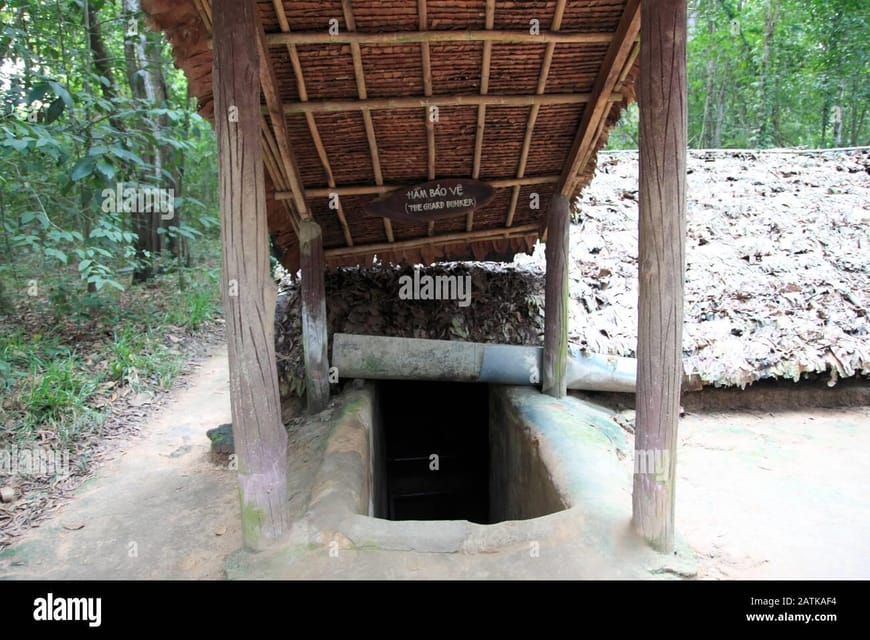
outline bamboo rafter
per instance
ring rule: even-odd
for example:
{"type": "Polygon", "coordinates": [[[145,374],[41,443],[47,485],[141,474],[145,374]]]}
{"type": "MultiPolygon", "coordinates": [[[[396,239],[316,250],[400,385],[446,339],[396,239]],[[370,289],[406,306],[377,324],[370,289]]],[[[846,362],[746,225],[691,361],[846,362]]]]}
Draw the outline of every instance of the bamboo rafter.
{"type": "MultiPolygon", "coordinates": [[[[408,184],[390,184],[388,185],[371,186],[349,185],[345,186],[308,188],[305,192],[306,198],[311,199],[319,197],[326,197],[332,193],[336,193],[343,196],[381,195],[396,190],[412,186],[408,184]]],[[[516,186],[526,186],[533,185],[554,184],[558,182],[560,175],[548,175],[546,176],[537,176],[518,179],[513,178],[492,180],[487,182],[494,188],[508,188],[516,186]]],[[[293,194],[288,191],[276,191],[275,200],[285,200],[291,198],[293,194]]]]}
{"type": "MultiPolygon", "coordinates": [[[[424,115],[427,134],[427,160],[428,180],[434,180],[436,176],[436,165],[435,124],[427,107],[424,115]]],[[[432,70],[429,41],[421,41],[421,48],[424,94],[427,98],[432,96],[433,92],[432,70]]],[[[427,28],[428,17],[426,0],[418,0],[418,19],[420,32],[425,32],[427,28]]],[[[434,235],[435,221],[429,221],[427,231],[429,236],[434,235]]]]}
{"type": "MultiPolygon", "coordinates": [[[[261,139],[271,212],[288,210],[289,218],[270,218],[270,230],[285,249],[293,249],[292,239],[301,219],[296,209],[338,222],[323,227],[326,247],[357,250],[347,260],[336,259],[333,264],[367,264],[371,246],[415,240],[419,246],[447,242],[437,253],[447,259],[452,255],[527,248],[527,241],[511,240],[509,244],[467,238],[442,240],[440,234],[455,234],[509,230],[532,222],[546,234],[545,218],[519,200],[534,185],[546,185],[541,194],[578,188],[590,178],[589,166],[615,117],[633,97],[638,39],[624,28],[626,11],[640,0],[609,0],[605,3],[571,3],[554,0],[544,34],[526,29],[525,18],[542,17],[530,3],[505,3],[504,9],[494,0],[476,0],[451,13],[442,2],[384,3],[341,2],[343,17],[335,15],[338,3],[291,3],[284,0],[257,0],[257,14],[267,28],[256,45],[263,61],[261,139]],[[499,191],[491,206],[455,218],[423,224],[419,232],[394,231],[396,223],[357,215],[365,199],[440,177],[484,179],[499,191]],[[577,116],[569,123],[571,111],[583,117],[588,110],[599,114],[584,130],[586,141],[579,156],[577,116]],[[569,153],[559,144],[549,156],[537,148],[568,137],[575,139],[569,153]],[[295,152],[299,179],[291,183],[290,152],[295,152]],[[340,210],[326,208],[324,199],[337,194],[340,210]],[[429,107],[441,107],[441,123],[431,121],[429,107]],[[631,49],[621,67],[612,52],[631,49]],[[349,115],[332,119],[328,132],[322,113],[349,115]],[[425,138],[415,112],[425,112],[425,138]],[[600,89],[604,75],[609,75],[609,93],[600,89]],[[336,16],[341,22],[339,31],[331,25],[336,16]],[[564,180],[572,166],[578,171],[564,180]]],[[[178,65],[184,70],[203,116],[210,119],[214,106],[211,78],[211,0],[142,0],[154,26],[167,33],[178,65]]],[[[394,247],[390,259],[401,261],[420,259],[416,249],[405,253],[394,247]]],[[[295,258],[292,250],[285,257],[286,266],[293,267],[295,258]]]]}
{"type": "Polygon", "coordinates": [[[372,254],[397,251],[424,246],[434,246],[464,242],[469,243],[483,240],[506,239],[530,236],[539,232],[540,224],[530,224],[511,228],[501,228],[468,233],[456,233],[444,234],[432,237],[425,237],[391,243],[374,244],[349,248],[342,247],[324,250],[327,258],[372,254]]]}
{"type": "Polygon", "coordinates": [[[570,196],[573,185],[584,160],[593,148],[601,120],[605,117],[613,91],[624,70],[625,65],[639,32],[640,24],[640,0],[628,0],[625,7],[618,29],[608,50],[592,91],[593,98],[585,109],[570,152],[563,167],[562,175],[560,179],[559,190],[563,195],[570,196]]]}
{"type": "MultiPolygon", "coordinates": [[[[486,104],[478,106],[478,114],[472,174],[472,179],[479,179],[486,120],[486,104]]],[[[481,75],[481,95],[488,94],[492,49],[492,41],[484,41],[481,75]]],[[[494,26],[495,12],[495,0],[487,0],[486,4],[485,25],[487,30],[492,30],[494,26]]],[[[474,224],[474,212],[470,211],[467,216],[466,223],[466,231],[472,231],[474,224]]]]}
{"type": "MultiPolygon", "coordinates": [[[[383,177],[380,162],[376,135],[370,111],[364,110],[362,112],[374,177],[377,185],[383,185],[383,177]]],[[[359,100],[366,100],[368,96],[360,46],[359,43],[351,43],[351,51],[353,62],[355,79],[359,100]]],[[[342,0],[343,13],[348,32],[354,32],[356,28],[355,19],[353,13],[352,0],[342,0]]],[[[391,221],[384,217],[383,222],[385,234],[389,242],[393,242],[394,238],[391,221]]]]}
{"type": "MultiPolygon", "coordinates": [[[[612,102],[606,108],[598,124],[592,143],[584,156],[579,169],[579,174],[583,173],[598,146],[598,142],[606,129],[608,117],[612,108],[612,102]]],[[[617,83],[617,87],[621,86],[630,72],[639,54],[640,48],[640,43],[636,41],[617,83]]],[[[570,188],[574,189],[574,184],[577,180],[576,176],[570,188]]]]}
{"type": "Polygon", "coordinates": [[[320,32],[271,33],[267,37],[267,45],[278,46],[290,43],[301,45],[333,44],[390,45],[424,43],[491,42],[525,44],[542,43],[598,45],[611,43],[613,33],[561,33],[548,31],[532,34],[526,31],[484,30],[455,30],[429,31],[421,29],[417,32],[398,32],[376,33],[346,32],[335,34],[320,32]]]}
{"type": "MultiPolygon", "coordinates": [[[[306,113],[305,116],[308,129],[327,178],[327,182],[331,187],[335,186],[334,174],[313,113],[306,113]]],[[[296,80],[300,101],[304,102],[308,100],[308,93],[296,44],[287,44],[287,50],[296,80]]],[[[287,33],[291,30],[284,9],[282,0],[273,0],[273,5],[279,25],[283,33],[287,33]]],[[[346,242],[349,246],[353,246],[353,238],[343,210],[340,198],[337,207],[337,214],[346,242]]]]}
{"type": "MultiPolygon", "coordinates": [[[[526,126],[524,138],[516,177],[520,178],[524,176],[529,153],[531,148],[533,134],[540,108],[540,104],[534,104],[531,108],[526,126]]],[[[539,75],[536,91],[537,96],[544,94],[549,73],[556,45],[556,42],[549,42],[547,46],[539,75]]],[[[558,0],[555,9],[551,25],[551,32],[559,32],[565,9],[566,0],[558,0]]],[[[518,203],[521,188],[517,185],[513,190],[505,226],[509,227],[512,225],[518,203]]]]}
{"type": "Polygon", "coordinates": [[[294,194],[292,201],[296,211],[300,218],[304,220],[312,217],[304,196],[303,185],[295,155],[291,145],[282,108],[276,75],[265,42],[265,35],[258,21],[257,38],[257,49],[260,56],[260,75],[261,87],[271,123],[271,130],[276,142],[283,172],[290,189],[294,194]]]}
{"type": "MultiPolygon", "coordinates": [[[[263,152],[264,164],[274,185],[278,189],[290,189],[289,185],[285,182],[283,174],[279,167],[277,146],[265,119],[261,117],[261,145],[263,152]]],[[[212,34],[213,26],[211,4],[210,0],[195,0],[194,4],[201,19],[209,34],[212,34]]],[[[290,202],[285,202],[284,207],[292,228],[297,231],[299,223],[299,215],[290,202]]]]}
{"type": "MultiPolygon", "coordinates": [[[[515,106],[584,104],[593,99],[593,93],[561,93],[563,94],[521,95],[472,94],[466,95],[422,96],[411,96],[387,98],[370,98],[362,100],[328,100],[285,103],[283,107],[285,113],[289,114],[376,110],[409,109],[434,106],[515,106]]],[[[622,95],[614,93],[605,101],[618,102],[624,99],[622,95]]]]}

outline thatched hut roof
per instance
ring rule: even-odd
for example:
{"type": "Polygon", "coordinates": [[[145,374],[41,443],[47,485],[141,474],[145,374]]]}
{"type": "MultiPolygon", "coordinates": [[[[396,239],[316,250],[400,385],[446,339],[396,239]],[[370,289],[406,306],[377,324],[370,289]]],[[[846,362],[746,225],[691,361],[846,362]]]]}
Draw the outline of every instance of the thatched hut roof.
{"type": "MultiPolygon", "coordinates": [[[[576,197],[594,172],[596,153],[622,110],[632,100],[638,48],[639,0],[535,1],[386,0],[268,1],[257,2],[274,90],[264,83],[262,128],[270,230],[274,242],[284,251],[283,263],[293,271],[298,266],[296,223],[310,216],[322,226],[328,266],[370,264],[373,258],[400,264],[462,259],[510,259],[516,252],[527,251],[545,234],[547,201],[555,191],[576,197]],[[425,223],[400,223],[364,215],[363,207],[382,194],[398,187],[451,178],[475,178],[495,186],[495,197],[471,214],[425,223]],[[273,120],[269,106],[282,115],[273,120]]],[[[142,0],[142,5],[155,27],[165,32],[204,117],[213,114],[210,0],[142,0]]]]}

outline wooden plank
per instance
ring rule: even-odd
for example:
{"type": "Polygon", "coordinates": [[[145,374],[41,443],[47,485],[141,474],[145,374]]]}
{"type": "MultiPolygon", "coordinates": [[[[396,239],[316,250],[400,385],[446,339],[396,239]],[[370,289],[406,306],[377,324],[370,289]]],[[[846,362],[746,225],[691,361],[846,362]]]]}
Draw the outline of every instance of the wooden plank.
{"type": "MultiPolygon", "coordinates": [[[[613,102],[606,107],[600,120],[592,143],[589,147],[579,166],[578,174],[582,174],[584,169],[591,160],[598,146],[598,142],[605,131],[607,127],[607,120],[613,107],[613,102]]],[[[618,92],[639,55],[640,43],[636,40],[617,82],[616,92],[618,92]]],[[[576,176],[571,185],[570,191],[575,192],[578,178],[576,176]]]]}
{"type": "MultiPolygon", "coordinates": [[[[428,180],[434,180],[436,176],[436,161],[435,122],[432,118],[428,107],[424,112],[425,123],[427,135],[427,164],[428,180]]],[[[424,40],[421,44],[424,95],[429,98],[433,93],[433,78],[429,42],[424,40]]],[[[427,0],[418,0],[418,22],[420,31],[425,32],[427,28],[427,0]]],[[[435,220],[428,222],[427,230],[428,236],[433,236],[435,231],[435,220]]]]}
{"type": "Polygon", "coordinates": [[[298,233],[302,279],[302,322],[307,406],[309,413],[318,413],[327,407],[329,400],[328,360],[327,349],[328,345],[324,274],[325,268],[325,259],[320,226],[311,220],[301,222],[298,233]]]}
{"type": "Polygon", "coordinates": [[[545,249],[546,261],[545,304],[545,326],[542,383],[542,392],[557,398],[565,397],[567,391],[568,338],[569,254],[570,202],[568,198],[556,192],[552,198],[548,210],[548,237],[545,249]]]}
{"type": "Polygon", "coordinates": [[[287,130],[281,103],[278,83],[265,42],[265,35],[257,19],[256,45],[260,60],[259,71],[263,94],[265,98],[267,111],[271,121],[271,125],[280,154],[283,170],[288,181],[290,189],[294,194],[292,201],[295,209],[300,218],[307,219],[311,217],[304,195],[303,184],[287,130]]]}
{"type": "Polygon", "coordinates": [[[212,19],[210,11],[206,9],[206,4],[205,0],[194,0],[194,4],[206,29],[210,32],[212,31],[212,19]]]}
{"type": "Polygon", "coordinates": [[[551,43],[562,44],[588,44],[593,45],[608,44],[614,39],[614,33],[592,32],[575,33],[542,31],[538,34],[531,34],[528,30],[520,31],[496,30],[438,30],[433,31],[370,33],[349,32],[345,31],[334,35],[325,31],[309,32],[274,33],[267,35],[267,45],[278,46],[290,43],[300,45],[346,44],[374,45],[378,44],[389,45],[425,43],[478,42],[493,42],[527,44],[551,43]]]}
{"type": "MultiPolygon", "coordinates": [[[[433,106],[515,106],[584,104],[590,101],[592,93],[566,93],[562,94],[528,95],[497,95],[493,94],[481,95],[477,94],[465,95],[436,95],[428,97],[412,96],[385,98],[370,98],[362,100],[328,100],[284,103],[283,110],[287,114],[335,112],[370,110],[410,109],[433,106]]],[[[622,100],[621,94],[612,94],[605,102],[617,102],[622,100]]]]}
{"type": "MultiPolygon", "coordinates": [[[[307,126],[322,166],[327,177],[327,183],[331,186],[335,186],[334,174],[313,113],[305,113],[307,126]]],[[[304,102],[308,100],[307,88],[296,45],[288,43],[287,50],[293,68],[300,100],[304,102]]],[[[336,212],[344,235],[346,244],[353,246],[353,238],[340,199],[339,199],[336,212]]],[[[273,0],[272,4],[282,32],[289,32],[290,30],[282,0],[273,0]]]]}
{"type": "Polygon", "coordinates": [[[563,168],[560,184],[560,193],[570,196],[582,162],[594,142],[599,123],[604,116],[614,94],[613,90],[617,83],[637,36],[640,26],[640,0],[628,0],[616,34],[613,39],[591,93],[593,97],[584,109],[582,118],[571,150],[563,168]]]}
{"type": "MultiPolygon", "coordinates": [[[[524,177],[527,162],[533,137],[533,133],[541,106],[536,104],[531,107],[526,127],[517,173],[518,178],[524,177]]],[[[546,84],[553,57],[555,51],[556,43],[550,41],[547,45],[539,74],[536,90],[536,94],[541,95],[545,93],[546,84]]],[[[561,22],[565,11],[566,0],[558,0],[551,25],[551,32],[558,32],[561,27],[561,22]]],[[[513,223],[520,193],[520,187],[514,186],[505,226],[510,227],[513,223]]]]}
{"type": "MultiPolygon", "coordinates": [[[[395,190],[405,188],[411,185],[387,184],[379,185],[351,185],[331,187],[317,187],[306,189],[306,198],[327,197],[334,192],[342,196],[365,195],[378,195],[388,193],[395,190]]],[[[486,181],[494,188],[506,188],[518,185],[522,186],[552,184],[557,183],[560,176],[555,175],[525,177],[520,179],[513,178],[501,179],[486,181]]],[[[280,200],[288,199],[293,195],[289,192],[278,191],[274,195],[275,199],[280,200]]]]}
{"type": "Polygon", "coordinates": [[[254,4],[225,0],[214,0],[214,26],[216,41],[213,69],[215,108],[214,116],[219,152],[221,235],[223,251],[223,299],[229,360],[232,421],[240,487],[243,541],[246,548],[260,551],[281,537],[289,528],[287,480],[287,434],[282,424],[273,336],[275,290],[269,276],[269,256],[263,156],[260,139],[259,58],[256,46],[257,25],[254,4]]]}
{"type": "Polygon", "coordinates": [[[345,256],[355,256],[390,251],[395,251],[430,246],[436,246],[461,242],[474,242],[482,240],[505,239],[537,235],[540,231],[541,224],[529,224],[508,229],[503,228],[472,232],[458,232],[389,243],[365,245],[358,245],[352,248],[333,248],[324,250],[327,258],[335,258],[345,256]]]}
{"type": "MultiPolygon", "coordinates": [[[[262,120],[261,129],[263,134],[261,137],[263,148],[265,166],[276,188],[280,190],[290,189],[288,185],[284,182],[283,171],[278,168],[280,163],[277,159],[278,154],[274,139],[270,132],[270,128],[266,122],[262,120]]],[[[196,4],[200,17],[208,32],[211,33],[213,27],[210,0],[196,0],[196,4]]],[[[283,205],[288,217],[291,227],[295,231],[298,226],[298,217],[292,205],[288,202],[284,202],[283,205]]],[[[300,95],[305,100],[304,82],[301,82],[300,95]]],[[[281,6],[281,0],[274,0],[276,8],[281,6]]],[[[287,48],[292,49],[295,54],[295,46],[291,45],[287,48]]],[[[279,22],[283,11],[283,7],[279,15],[279,22]]],[[[301,79],[301,67],[298,75],[301,79]]],[[[290,191],[286,200],[290,199],[290,191]]],[[[295,70],[298,65],[294,65],[295,70]]]]}
{"type": "Polygon", "coordinates": [[[368,203],[362,207],[367,216],[388,218],[395,221],[415,224],[424,221],[433,221],[465,214],[469,211],[486,206],[495,195],[495,189],[489,184],[477,180],[448,178],[411,186],[392,192],[388,195],[368,203]]]}
{"type": "MultiPolygon", "coordinates": [[[[486,112],[486,105],[479,105],[478,114],[472,172],[472,179],[479,179],[481,166],[482,152],[485,132],[486,112]]],[[[491,66],[492,42],[486,41],[483,46],[480,95],[486,95],[488,91],[491,66]]],[[[495,12],[495,0],[486,0],[485,17],[485,25],[487,30],[492,30],[494,26],[495,12]]],[[[466,222],[466,231],[472,231],[474,224],[474,211],[468,214],[466,222]]]]}
{"type": "Polygon", "coordinates": [[[635,436],[635,472],[633,486],[633,523],[636,530],[657,550],[670,553],[674,546],[674,510],[675,468],[681,387],[686,218],[687,98],[686,52],[687,34],[687,0],[661,0],[656,3],[643,3],[639,89],[639,295],[637,418],[635,436]],[[646,461],[645,469],[638,468],[637,461],[646,461]]]}
{"type": "MultiPolygon", "coordinates": [[[[363,115],[364,125],[371,158],[374,177],[377,185],[383,185],[383,177],[380,162],[377,140],[370,111],[364,110],[363,115]]],[[[360,100],[366,100],[368,96],[364,71],[359,43],[351,43],[351,50],[358,96],[360,100]]],[[[355,32],[356,28],[352,4],[352,0],[342,0],[343,13],[348,31],[355,32]]],[[[385,232],[388,242],[394,242],[394,237],[391,222],[384,217],[383,222],[385,232]]]]}

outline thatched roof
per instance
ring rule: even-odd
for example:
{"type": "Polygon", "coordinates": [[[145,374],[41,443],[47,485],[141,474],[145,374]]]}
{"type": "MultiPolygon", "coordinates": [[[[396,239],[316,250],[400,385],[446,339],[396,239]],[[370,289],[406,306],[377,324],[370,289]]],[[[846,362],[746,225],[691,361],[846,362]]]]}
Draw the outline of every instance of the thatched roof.
{"type": "MultiPolygon", "coordinates": [[[[311,217],[322,226],[328,266],[370,264],[376,254],[381,261],[408,264],[448,259],[509,259],[517,252],[528,251],[544,233],[547,199],[556,191],[576,196],[594,172],[596,152],[622,110],[632,99],[638,47],[639,0],[535,1],[384,0],[270,1],[257,2],[275,85],[273,93],[264,82],[263,145],[271,236],[284,253],[283,264],[294,271],[298,263],[295,229],[298,220],[311,217]],[[477,178],[496,187],[495,198],[471,214],[425,223],[401,223],[365,216],[361,208],[384,192],[403,186],[450,178],[477,178]],[[273,120],[268,113],[270,103],[284,115],[273,120]],[[339,193],[339,207],[330,207],[330,193],[339,193]],[[432,106],[438,107],[438,122],[430,123],[432,106]],[[290,153],[281,153],[285,132],[290,153]]],[[[154,26],[165,32],[204,117],[213,115],[210,0],[142,0],[154,26]]]]}

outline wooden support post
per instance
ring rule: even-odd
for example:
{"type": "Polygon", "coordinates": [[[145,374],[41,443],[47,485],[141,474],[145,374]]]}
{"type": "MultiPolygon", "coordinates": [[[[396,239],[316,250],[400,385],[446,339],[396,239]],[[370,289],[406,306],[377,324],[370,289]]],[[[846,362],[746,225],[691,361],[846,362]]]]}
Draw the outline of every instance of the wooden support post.
{"type": "Polygon", "coordinates": [[[302,276],[302,316],[303,346],[306,376],[306,389],[308,409],[310,413],[317,413],[326,408],[330,395],[328,371],[329,367],[327,349],[328,345],[324,274],[325,260],[320,226],[312,221],[302,221],[299,228],[300,255],[302,276]]]}
{"type": "Polygon", "coordinates": [[[260,141],[260,92],[254,4],[232,0],[214,0],[213,10],[215,41],[214,63],[215,123],[219,150],[221,235],[223,251],[223,298],[229,359],[232,420],[239,475],[244,547],[253,550],[263,549],[286,532],[289,524],[287,478],[287,434],[281,420],[273,331],[275,287],[269,278],[269,258],[263,158],[260,141]]]}
{"type": "Polygon", "coordinates": [[[542,381],[542,392],[557,398],[565,397],[567,390],[568,321],[569,269],[568,259],[569,251],[570,210],[569,199],[557,192],[550,202],[548,213],[548,238],[546,244],[545,327],[542,381]]]}
{"type": "Polygon", "coordinates": [[[674,509],[676,448],[682,374],[682,342],[685,233],[686,229],[687,85],[686,60],[687,0],[660,0],[642,3],[639,96],[639,303],[637,416],[635,440],[635,471],[633,487],[633,521],[635,529],[656,549],[669,553],[674,548],[674,509]]]}

